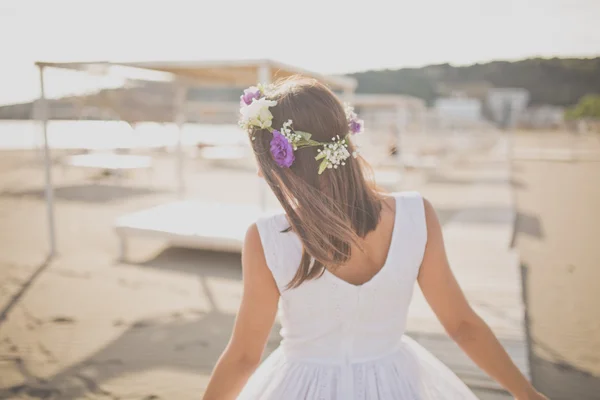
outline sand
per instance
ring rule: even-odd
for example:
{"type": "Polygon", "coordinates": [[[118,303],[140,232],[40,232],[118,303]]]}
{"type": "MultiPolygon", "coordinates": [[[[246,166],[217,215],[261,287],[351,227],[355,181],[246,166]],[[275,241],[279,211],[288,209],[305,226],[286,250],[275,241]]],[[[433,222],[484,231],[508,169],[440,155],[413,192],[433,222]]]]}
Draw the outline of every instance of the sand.
{"type": "Polygon", "coordinates": [[[573,136],[564,134],[549,133],[545,135],[521,134],[516,136],[516,150],[537,148],[547,150],[541,159],[518,160],[514,164],[514,179],[518,183],[516,193],[518,213],[516,240],[524,270],[532,357],[532,374],[535,384],[553,399],[600,399],[600,247],[598,243],[600,232],[600,135],[573,136]],[[553,160],[559,148],[574,149],[573,153],[563,160],[553,160]]]}
{"type": "MultiPolygon", "coordinates": [[[[203,391],[214,363],[227,342],[241,295],[240,256],[170,247],[162,241],[137,239],[131,242],[128,263],[117,261],[118,243],[112,227],[115,219],[122,214],[175,199],[175,160],[168,154],[154,153],[156,164],[152,173],[138,172],[127,176],[121,184],[96,172],[60,168],[58,153],[55,170],[58,255],[47,263],[46,210],[43,195],[43,176],[39,155],[34,152],[0,152],[0,307],[4,308],[32,274],[41,267],[42,272],[0,325],[0,398],[111,399],[197,399],[203,391]]],[[[479,236],[493,234],[504,221],[505,209],[510,208],[503,162],[491,153],[478,151],[432,172],[414,170],[404,176],[403,189],[422,191],[436,206],[445,228],[480,227],[479,236]]],[[[457,268],[457,275],[478,311],[507,339],[520,343],[521,331],[520,288],[512,284],[514,273],[504,274],[490,263],[488,277],[505,277],[510,290],[495,291],[495,300],[488,299],[491,286],[481,285],[481,254],[462,258],[459,246],[474,247],[468,242],[453,245],[453,258],[463,261],[457,268]]],[[[187,158],[186,163],[187,196],[210,201],[255,202],[260,198],[254,172],[243,168],[222,168],[204,161],[187,158]]],[[[443,335],[428,313],[412,320],[413,331],[423,325],[424,337],[444,355],[443,335]]],[[[481,398],[498,399],[507,397],[484,383],[479,384],[481,398]]],[[[275,325],[267,351],[274,349],[279,339],[275,325]]],[[[498,239],[498,249],[508,248],[503,232],[498,239]]],[[[461,359],[460,366],[471,372],[461,359]]]]}

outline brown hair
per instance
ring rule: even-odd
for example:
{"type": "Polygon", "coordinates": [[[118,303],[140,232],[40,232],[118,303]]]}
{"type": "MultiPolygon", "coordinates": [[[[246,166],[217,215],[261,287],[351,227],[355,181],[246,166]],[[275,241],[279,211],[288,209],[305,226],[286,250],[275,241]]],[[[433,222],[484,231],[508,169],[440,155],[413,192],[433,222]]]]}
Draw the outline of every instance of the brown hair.
{"type": "MultiPolygon", "coordinates": [[[[327,169],[318,176],[319,161],[315,160],[317,147],[302,148],[295,151],[295,160],[290,168],[279,167],[270,153],[270,142],[273,135],[266,130],[256,129],[252,133],[255,139],[251,141],[258,164],[266,181],[286,212],[292,230],[299,236],[303,246],[302,258],[296,274],[287,286],[294,289],[306,280],[322,276],[326,266],[332,269],[341,266],[350,259],[352,244],[360,248],[359,240],[375,229],[380,219],[382,205],[381,198],[373,185],[369,184],[365,178],[363,169],[366,165],[361,158],[348,158],[345,165],[335,169],[327,169]]],[[[268,99],[277,100],[277,105],[270,108],[273,118],[273,129],[280,129],[283,123],[289,119],[293,120],[293,129],[311,133],[314,141],[327,142],[337,135],[344,136],[349,130],[343,106],[334,93],[316,80],[298,77],[293,77],[276,83],[267,94],[268,99]]],[[[351,153],[355,150],[351,142],[348,149],[351,153]]]]}

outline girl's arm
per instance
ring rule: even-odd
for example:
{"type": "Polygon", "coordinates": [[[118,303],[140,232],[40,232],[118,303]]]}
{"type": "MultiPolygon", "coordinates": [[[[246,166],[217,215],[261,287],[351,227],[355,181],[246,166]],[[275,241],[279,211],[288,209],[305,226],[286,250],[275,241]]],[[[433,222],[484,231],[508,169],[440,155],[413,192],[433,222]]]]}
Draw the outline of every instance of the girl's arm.
{"type": "Polygon", "coordinates": [[[204,396],[202,400],[224,400],[235,399],[259,364],[271,329],[276,315],[279,296],[279,292],[274,280],[267,266],[258,230],[255,224],[247,230],[242,253],[243,285],[243,295],[239,311],[237,315],[232,335],[229,342],[214,369],[204,396]]]}
{"type": "Polygon", "coordinates": [[[468,303],[451,270],[446,256],[441,228],[434,209],[428,201],[424,200],[428,236],[426,248],[418,279],[419,284],[426,299],[447,332],[452,338],[474,362],[514,396],[518,400],[547,399],[535,390],[512,361],[489,327],[474,311],[468,303]]]}

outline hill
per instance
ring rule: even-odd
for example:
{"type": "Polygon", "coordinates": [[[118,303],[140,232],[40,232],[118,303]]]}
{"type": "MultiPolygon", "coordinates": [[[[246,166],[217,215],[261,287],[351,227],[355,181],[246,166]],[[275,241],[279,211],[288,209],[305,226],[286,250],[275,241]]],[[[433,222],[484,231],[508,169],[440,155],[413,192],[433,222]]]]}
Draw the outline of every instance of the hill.
{"type": "Polygon", "coordinates": [[[460,91],[474,97],[483,98],[489,87],[517,87],[526,89],[531,93],[531,105],[548,104],[562,106],[571,106],[577,103],[580,98],[588,94],[600,94],[600,57],[594,58],[570,59],[554,58],[550,59],[534,58],[514,62],[500,61],[456,67],[449,64],[433,65],[420,68],[408,68],[393,70],[368,71],[350,74],[358,80],[357,93],[387,93],[411,95],[424,99],[430,104],[439,96],[447,95],[455,91],[460,91]]]}

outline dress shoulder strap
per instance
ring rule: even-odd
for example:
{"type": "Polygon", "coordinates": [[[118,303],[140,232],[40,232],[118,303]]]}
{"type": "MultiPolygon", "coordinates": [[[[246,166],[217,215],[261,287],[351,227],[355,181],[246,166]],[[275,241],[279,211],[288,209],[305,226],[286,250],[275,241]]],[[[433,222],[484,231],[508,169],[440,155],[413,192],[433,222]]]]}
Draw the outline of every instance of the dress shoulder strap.
{"type": "Polygon", "coordinates": [[[397,225],[399,246],[404,247],[403,256],[403,262],[409,264],[409,268],[415,273],[415,277],[418,272],[423,259],[427,242],[427,228],[425,216],[424,200],[421,194],[415,191],[402,192],[394,193],[397,206],[396,210],[397,216],[396,222],[399,226],[397,225]]]}
{"type": "Polygon", "coordinates": [[[294,276],[300,261],[302,252],[302,246],[297,236],[292,232],[288,231],[289,225],[284,213],[259,218],[256,222],[260,236],[267,265],[273,276],[278,287],[281,291],[287,286],[294,276]]]}

